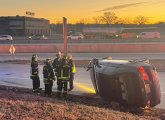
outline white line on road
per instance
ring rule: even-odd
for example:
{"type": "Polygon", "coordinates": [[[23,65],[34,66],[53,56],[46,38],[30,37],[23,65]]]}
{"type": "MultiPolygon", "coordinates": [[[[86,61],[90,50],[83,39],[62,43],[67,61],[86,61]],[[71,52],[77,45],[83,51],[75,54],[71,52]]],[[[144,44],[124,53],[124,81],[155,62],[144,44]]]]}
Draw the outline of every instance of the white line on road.
{"type": "Polygon", "coordinates": [[[28,78],[16,77],[0,77],[0,78],[4,78],[15,79],[30,79],[30,77],[28,78]]]}

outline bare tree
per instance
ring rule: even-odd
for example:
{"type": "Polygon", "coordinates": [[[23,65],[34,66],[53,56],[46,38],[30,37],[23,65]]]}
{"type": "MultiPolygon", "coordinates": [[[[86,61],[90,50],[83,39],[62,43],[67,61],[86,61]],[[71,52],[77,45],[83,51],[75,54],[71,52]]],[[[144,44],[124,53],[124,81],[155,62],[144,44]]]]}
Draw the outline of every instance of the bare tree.
{"type": "Polygon", "coordinates": [[[134,23],[135,23],[139,25],[145,24],[148,23],[149,19],[147,17],[143,16],[137,16],[136,18],[135,16],[134,23]]]}
{"type": "Polygon", "coordinates": [[[100,24],[101,22],[101,17],[99,16],[95,17],[93,17],[93,22],[96,24],[100,24]]]}
{"type": "Polygon", "coordinates": [[[115,24],[116,23],[118,18],[114,12],[105,12],[103,16],[101,16],[102,23],[103,22],[107,24],[115,24]]]}
{"type": "Polygon", "coordinates": [[[123,18],[124,25],[125,24],[132,24],[133,22],[133,20],[131,18],[127,17],[123,18]]]}
{"type": "Polygon", "coordinates": [[[82,18],[75,23],[77,24],[89,24],[90,22],[90,18],[82,18]]]}
{"type": "Polygon", "coordinates": [[[124,24],[124,20],[122,18],[118,18],[117,23],[118,24],[124,24]]]}
{"type": "Polygon", "coordinates": [[[62,18],[61,20],[59,19],[58,19],[54,22],[57,24],[62,24],[62,18]]]}
{"type": "Polygon", "coordinates": [[[82,20],[77,20],[75,24],[85,24],[85,23],[84,19],[80,19],[82,20]]]}
{"type": "Polygon", "coordinates": [[[160,24],[158,25],[165,24],[165,20],[163,21],[158,21],[154,24],[160,24]]]}

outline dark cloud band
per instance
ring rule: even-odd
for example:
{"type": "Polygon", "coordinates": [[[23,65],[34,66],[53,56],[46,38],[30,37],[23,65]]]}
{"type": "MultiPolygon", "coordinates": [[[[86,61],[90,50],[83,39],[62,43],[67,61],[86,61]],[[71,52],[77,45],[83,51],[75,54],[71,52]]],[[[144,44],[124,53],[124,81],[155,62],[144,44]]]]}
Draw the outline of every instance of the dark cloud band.
{"type": "Polygon", "coordinates": [[[115,6],[101,10],[95,12],[101,12],[110,10],[114,10],[118,9],[125,8],[132,6],[140,5],[145,3],[147,2],[140,2],[136,3],[126,4],[115,6]]]}

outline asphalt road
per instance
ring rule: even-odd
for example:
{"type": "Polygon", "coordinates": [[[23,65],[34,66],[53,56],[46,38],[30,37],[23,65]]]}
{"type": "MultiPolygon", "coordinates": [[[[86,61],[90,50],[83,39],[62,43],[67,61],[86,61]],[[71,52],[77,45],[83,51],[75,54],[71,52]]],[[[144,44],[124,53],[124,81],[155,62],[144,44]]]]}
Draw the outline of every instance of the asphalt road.
{"type": "MultiPolygon", "coordinates": [[[[146,43],[151,42],[149,43],[153,42],[154,43],[165,42],[164,38],[158,39],[138,39],[134,38],[128,39],[120,39],[122,38],[116,39],[106,39],[97,38],[93,39],[89,39],[73,40],[68,40],[68,43],[146,43]]],[[[29,40],[25,37],[14,37],[13,39],[13,43],[16,44],[40,44],[55,43],[63,43],[64,40],[62,38],[56,37],[50,38],[46,40],[29,40]]],[[[8,40],[2,40],[1,39],[0,44],[9,44],[12,42],[8,40]]]]}
{"type": "MultiPolygon", "coordinates": [[[[32,87],[32,80],[30,78],[30,65],[24,64],[18,64],[4,63],[0,63],[0,84],[3,85],[8,85],[21,87],[30,88],[32,87]]],[[[84,68],[77,67],[77,73],[79,73],[75,75],[75,84],[80,87],[76,87],[73,92],[75,93],[73,94],[83,94],[85,90],[86,92],[84,93],[90,93],[94,92],[90,79],[89,75],[86,75],[90,73],[86,72],[86,69],[84,68]],[[83,88],[84,87],[80,85],[84,83],[87,89],[83,88]],[[88,86],[91,89],[90,91],[88,88],[88,86]]],[[[42,89],[44,87],[43,82],[43,77],[42,73],[43,65],[40,65],[39,67],[40,75],[41,85],[42,89]]],[[[56,90],[57,87],[55,82],[53,89],[54,90],[56,90]]]]}
{"type": "MultiPolygon", "coordinates": [[[[18,64],[4,63],[0,63],[0,83],[1,85],[5,85],[21,87],[28,88],[32,88],[32,81],[30,78],[30,65],[24,64],[18,64]]],[[[89,74],[86,70],[85,68],[77,67],[77,72],[75,76],[74,85],[75,86],[73,91],[70,93],[73,94],[85,95],[87,94],[94,93],[94,91],[90,78],[89,74]]],[[[156,107],[165,108],[165,82],[164,80],[165,76],[165,72],[158,72],[159,80],[160,78],[161,94],[161,104],[156,107]]],[[[42,71],[42,65],[39,66],[40,70],[40,73],[41,87],[44,88],[43,82],[42,71]]],[[[54,82],[53,89],[53,91],[56,91],[57,89],[56,82],[54,82]]]]}
{"type": "MultiPolygon", "coordinates": [[[[165,53],[72,53],[73,55],[73,59],[76,60],[91,60],[93,58],[99,58],[97,59],[103,58],[109,56],[110,56],[114,59],[127,59],[125,60],[132,59],[148,58],[151,59],[165,59],[165,53]]],[[[0,56],[0,61],[9,60],[19,59],[22,60],[30,60],[33,53],[15,53],[15,55],[11,55],[10,53],[4,53],[6,54],[1,53],[0,56]]],[[[39,57],[40,60],[46,60],[46,58],[49,58],[54,59],[56,55],[56,53],[37,53],[39,57]]]]}

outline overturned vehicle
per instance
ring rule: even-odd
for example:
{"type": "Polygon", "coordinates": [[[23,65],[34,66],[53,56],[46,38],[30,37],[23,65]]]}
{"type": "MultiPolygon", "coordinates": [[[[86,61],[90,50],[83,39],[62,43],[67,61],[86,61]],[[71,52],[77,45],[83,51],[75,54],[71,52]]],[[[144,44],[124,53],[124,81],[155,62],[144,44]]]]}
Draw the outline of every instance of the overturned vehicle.
{"type": "Polygon", "coordinates": [[[138,107],[143,107],[143,108],[147,106],[152,107],[158,105],[160,102],[160,96],[161,98],[160,90],[160,86],[159,81],[155,67],[151,64],[150,64],[148,59],[134,60],[114,60],[106,58],[104,59],[92,59],[89,64],[88,68],[93,85],[97,95],[111,102],[116,102],[120,104],[120,105],[124,105],[138,107]]]}

